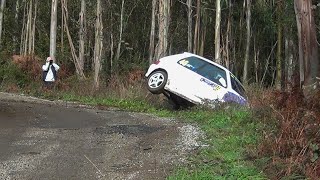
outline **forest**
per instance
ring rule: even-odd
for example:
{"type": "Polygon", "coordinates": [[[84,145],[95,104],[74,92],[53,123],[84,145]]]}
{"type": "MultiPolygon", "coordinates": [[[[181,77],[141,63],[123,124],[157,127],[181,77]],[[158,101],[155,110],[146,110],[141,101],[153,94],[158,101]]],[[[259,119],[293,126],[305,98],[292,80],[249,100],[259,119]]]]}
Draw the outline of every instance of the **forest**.
{"type": "Polygon", "coordinates": [[[149,65],[163,56],[185,52],[191,52],[212,60],[226,67],[242,81],[246,88],[254,116],[263,123],[268,124],[267,119],[274,119],[271,127],[264,129],[262,139],[257,148],[256,157],[270,157],[269,161],[262,168],[270,179],[295,176],[316,179],[320,177],[319,145],[320,109],[319,98],[320,68],[319,64],[320,0],[133,0],[98,0],[94,1],[76,0],[53,0],[49,1],[31,0],[0,0],[0,90],[26,93],[41,94],[33,88],[41,86],[41,66],[48,56],[54,57],[61,68],[57,90],[80,92],[90,96],[105,91],[117,91],[120,97],[128,97],[129,89],[136,85],[134,91],[140,91],[144,74],[149,65]]]}

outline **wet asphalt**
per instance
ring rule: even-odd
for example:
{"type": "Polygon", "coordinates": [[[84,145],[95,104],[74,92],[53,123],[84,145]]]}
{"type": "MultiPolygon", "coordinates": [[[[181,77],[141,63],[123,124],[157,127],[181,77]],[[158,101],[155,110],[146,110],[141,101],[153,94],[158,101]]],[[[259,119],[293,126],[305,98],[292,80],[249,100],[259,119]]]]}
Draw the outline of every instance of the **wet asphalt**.
{"type": "Polygon", "coordinates": [[[164,179],[169,175],[180,156],[176,147],[179,136],[178,129],[181,124],[177,123],[170,119],[154,117],[150,115],[113,110],[101,110],[93,108],[76,107],[65,104],[44,103],[15,101],[4,99],[0,97],[0,179],[98,179],[164,179]]]}

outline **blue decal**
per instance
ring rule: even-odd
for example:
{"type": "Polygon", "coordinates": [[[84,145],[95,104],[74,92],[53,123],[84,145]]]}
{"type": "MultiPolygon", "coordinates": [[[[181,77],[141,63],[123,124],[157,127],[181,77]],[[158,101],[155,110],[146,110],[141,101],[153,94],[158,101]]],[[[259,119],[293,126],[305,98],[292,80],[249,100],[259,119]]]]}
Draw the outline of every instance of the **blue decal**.
{"type": "Polygon", "coordinates": [[[201,77],[200,82],[203,82],[210,86],[214,88],[214,90],[219,90],[220,88],[220,86],[213,82],[204,78],[202,78],[201,77]]]}
{"type": "Polygon", "coordinates": [[[232,102],[237,103],[241,105],[246,105],[247,103],[247,101],[242,97],[230,92],[229,92],[225,94],[223,98],[224,101],[227,102],[232,102]]]}

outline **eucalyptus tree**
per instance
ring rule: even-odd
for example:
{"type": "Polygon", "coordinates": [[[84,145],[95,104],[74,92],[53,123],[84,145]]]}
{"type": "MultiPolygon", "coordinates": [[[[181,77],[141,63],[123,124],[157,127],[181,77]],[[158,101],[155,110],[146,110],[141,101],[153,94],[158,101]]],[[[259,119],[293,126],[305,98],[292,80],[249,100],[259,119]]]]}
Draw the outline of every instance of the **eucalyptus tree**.
{"type": "Polygon", "coordinates": [[[216,0],[216,13],[215,30],[215,61],[219,64],[223,63],[222,62],[221,57],[221,25],[221,0],[216,0]]]}
{"type": "Polygon", "coordinates": [[[192,31],[193,24],[192,21],[193,23],[192,14],[193,10],[192,9],[192,2],[194,1],[190,0],[187,0],[188,16],[188,52],[192,52],[192,36],[193,38],[192,31]]]}
{"type": "Polygon", "coordinates": [[[96,16],[95,29],[95,36],[94,55],[94,86],[95,90],[98,90],[100,86],[100,80],[101,62],[102,57],[103,41],[103,32],[102,15],[102,11],[101,0],[97,0],[96,16]]]}
{"type": "Polygon", "coordinates": [[[159,0],[158,19],[159,17],[158,32],[158,42],[156,50],[156,54],[157,58],[155,59],[159,59],[164,56],[167,55],[168,47],[169,26],[170,24],[170,5],[171,0],[159,0]]]}
{"type": "Polygon", "coordinates": [[[2,31],[3,17],[5,4],[5,0],[1,0],[0,9],[0,46],[1,44],[1,39],[2,31]]]}
{"type": "Polygon", "coordinates": [[[34,55],[35,49],[35,35],[36,23],[38,8],[38,0],[27,0],[29,1],[24,1],[24,8],[25,10],[23,16],[23,23],[21,36],[20,49],[20,54],[25,55],[34,55]]]}
{"type": "Polygon", "coordinates": [[[249,59],[250,51],[251,33],[251,0],[245,0],[246,4],[246,32],[247,30],[246,39],[246,47],[244,63],[243,76],[243,80],[245,84],[248,84],[248,79],[249,79],[248,75],[249,59]]]}
{"type": "Polygon", "coordinates": [[[319,71],[319,60],[318,49],[319,47],[317,41],[316,26],[313,13],[312,6],[312,0],[305,0],[303,1],[299,0],[295,0],[294,4],[295,8],[297,25],[298,29],[299,46],[300,78],[300,82],[303,87],[304,95],[308,98],[312,97],[315,93],[319,91],[320,72],[319,71]]]}
{"type": "Polygon", "coordinates": [[[80,79],[84,79],[85,78],[84,71],[84,34],[85,30],[84,25],[85,3],[84,0],[81,1],[81,9],[79,17],[80,21],[79,40],[79,56],[77,56],[76,49],[72,39],[71,34],[69,28],[68,21],[69,17],[68,12],[67,1],[65,0],[61,0],[62,8],[62,15],[64,24],[63,24],[65,31],[66,31],[69,44],[73,62],[75,66],[77,75],[80,79]]]}
{"type": "Polygon", "coordinates": [[[56,47],[57,25],[57,8],[58,0],[52,0],[51,11],[51,15],[50,36],[50,55],[51,57],[55,57],[56,53],[56,47]]]}
{"type": "Polygon", "coordinates": [[[155,40],[155,35],[156,15],[157,4],[157,0],[152,0],[152,8],[151,21],[150,34],[149,51],[149,64],[152,64],[154,56],[155,40]]]}

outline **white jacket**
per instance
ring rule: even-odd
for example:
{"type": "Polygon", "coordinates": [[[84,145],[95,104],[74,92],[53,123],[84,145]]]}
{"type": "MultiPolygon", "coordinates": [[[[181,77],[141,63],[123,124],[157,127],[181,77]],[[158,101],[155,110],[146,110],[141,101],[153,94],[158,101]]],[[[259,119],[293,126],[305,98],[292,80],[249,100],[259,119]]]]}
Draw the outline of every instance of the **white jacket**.
{"type": "Polygon", "coordinates": [[[51,63],[47,62],[46,63],[46,64],[42,66],[42,70],[45,71],[47,71],[49,68],[49,70],[45,78],[45,81],[48,82],[53,82],[55,81],[53,73],[51,67],[48,66],[52,66],[54,67],[57,72],[60,68],[56,63],[52,63],[52,65],[49,64],[51,63]]]}

